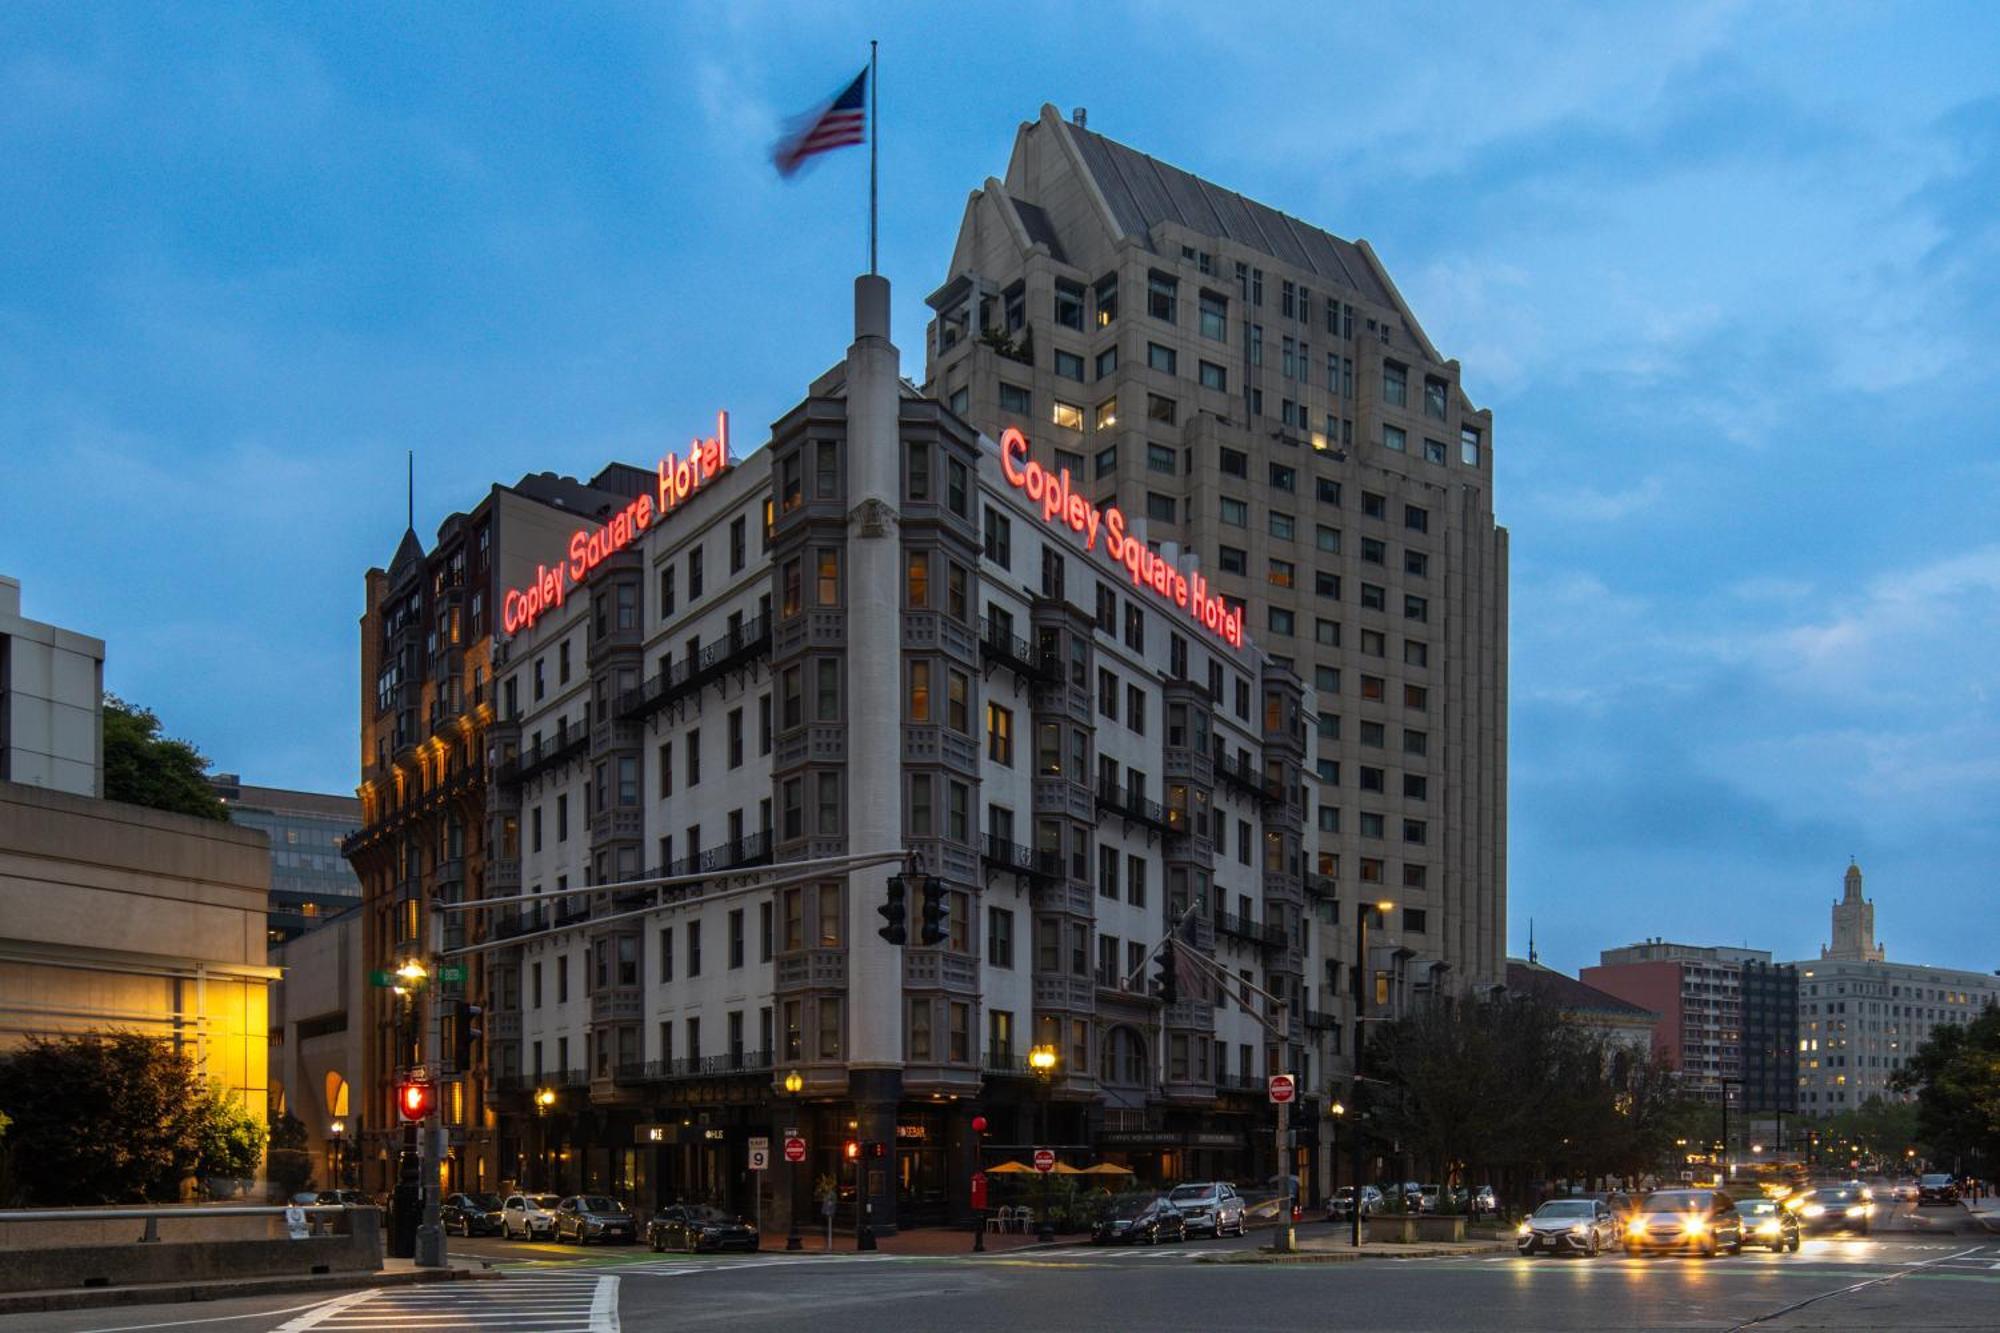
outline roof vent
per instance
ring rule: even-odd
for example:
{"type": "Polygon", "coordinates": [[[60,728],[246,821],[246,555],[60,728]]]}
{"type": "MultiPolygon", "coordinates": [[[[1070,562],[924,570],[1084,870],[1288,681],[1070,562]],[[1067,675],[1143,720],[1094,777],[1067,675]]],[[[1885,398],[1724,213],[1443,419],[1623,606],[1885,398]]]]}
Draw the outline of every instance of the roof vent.
{"type": "Polygon", "coordinates": [[[1086,108],[1079,106],[1072,109],[1072,124],[1079,128],[1087,128],[1087,112],[1086,108]]]}

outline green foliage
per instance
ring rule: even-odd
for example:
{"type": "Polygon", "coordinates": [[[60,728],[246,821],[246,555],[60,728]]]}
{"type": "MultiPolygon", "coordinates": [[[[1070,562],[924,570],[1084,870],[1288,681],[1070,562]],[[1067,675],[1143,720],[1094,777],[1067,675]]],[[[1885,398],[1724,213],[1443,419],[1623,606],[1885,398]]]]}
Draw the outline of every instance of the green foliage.
{"type": "Polygon", "coordinates": [[[307,1128],[298,1118],[287,1113],[272,1119],[269,1129],[269,1147],[266,1157],[265,1172],[273,1193],[287,1200],[294,1194],[310,1189],[313,1183],[314,1163],[312,1155],[307,1148],[307,1128]]]}
{"type": "Polygon", "coordinates": [[[106,799],[225,822],[229,813],[207,783],[208,760],[190,743],[161,736],[161,720],[148,709],[129,704],[108,692],[104,697],[103,724],[104,782],[106,799]]]}
{"type": "Polygon", "coordinates": [[[10,1141],[14,1188],[29,1202],[54,1205],[177,1201],[188,1177],[254,1177],[264,1141],[264,1127],[218,1088],[204,1083],[189,1056],[159,1040],[133,1033],[111,1032],[50,1039],[31,1037],[25,1046],[0,1058],[0,1113],[11,1117],[10,1141]]]}
{"type": "Polygon", "coordinates": [[[1916,1115],[1917,1135],[1935,1162],[1957,1157],[1964,1169],[1972,1170],[1981,1163],[1988,1172],[2000,1165],[2000,1006],[1989,1004],[1978,1018],[1967,1024],[1937,1026],[1928,1040],[1913,1053],[1893,1081],[1897,1090],[1917,1092],[1916,1115]]]}

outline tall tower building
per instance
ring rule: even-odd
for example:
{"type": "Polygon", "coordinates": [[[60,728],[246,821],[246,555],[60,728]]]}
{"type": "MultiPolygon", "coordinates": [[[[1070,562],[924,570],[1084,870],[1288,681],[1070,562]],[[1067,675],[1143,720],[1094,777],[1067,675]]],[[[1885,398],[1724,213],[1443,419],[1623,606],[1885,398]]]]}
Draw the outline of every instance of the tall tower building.
{"type": "Polygon", "coordinates": [[[1352,901],[1394,900],[1401,943],[1366,967],[1407,977],[1413,990],[1460,990],[1504,982],[1507,713],[1507,533],[1493,517],[1493,420],[1462,392],[1459,364],[1438,352],[1367,243],[1342,239],[1102,136],[1046,107],[1019,130],[1004,180],[990,178],[969,197],[947,277],[928,299],[927,391],[992,437],[1016,426],[1034,443],[1034,457],[1100,506],[1118,505],[1147,546],[1174,559],[1187,552],[1267,652],[1309,686],[1305,767],[1319,874],[1352,901]]]}
{"type": "Polygon", "coordinates": [[[1832,947],[1822,947],[1820,956],[1823,961],[1880,962],[1885,960],[1885,949],[1875,941],[1873,903],[1863,898],[1863,875],[1853,860],[1845,873],[1843,898],[1832,907],[1832,947]]]}

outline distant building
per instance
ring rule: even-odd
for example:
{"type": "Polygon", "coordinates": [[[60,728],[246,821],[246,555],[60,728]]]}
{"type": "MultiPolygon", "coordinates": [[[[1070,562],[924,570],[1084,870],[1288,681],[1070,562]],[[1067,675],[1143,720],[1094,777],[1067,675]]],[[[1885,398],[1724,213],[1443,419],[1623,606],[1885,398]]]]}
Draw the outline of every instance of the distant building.
{"type": "Polygon", "coordinates": [[[0,1050],[12,1049],[33,1035],[59,1035],[114,1029],[154,1036],[185,1052],[260,1120],[267,1108],[267,984],[279,974],[265,962],[264,923],[270,871],[265,835],[220,822],[8,782],[0,783],[0,1050]]]}
{"type": "Polygon", "coordinates": [[[1512,994],[1537,997],[1555,1006],[1565,1019],[1612,1047],[1627,1050],[1642,1057],[1649,1055],[1662,1015],[1549,968],[1535,960],[1508,959],[1506,988],[1512,994]]]}
{"type": "Polygon", "coordinates": [[[269,960],[284,973],[270,988],[269,1024],[271,1107],[275,1113],[289,1113],[303,1123],[319,1186],[359,1180],[361,1157],[355,1147],[363,1130],[364,1099],[356,1086],[362,1075],[363,1038],[358,991],[363,984],[360,900],[357,896],[348,911],[320,919],[312,931],[272,946],[269,960]]]}
{"type": "Polygon", "coordinates": [[[1730,1086],[1740,1089],[1728,1102],[1754,1112],[1795,1110],[1795,1073],[1786,1058],[1796,1059],[1798,1032],[1797,1008],[1784,1005],[1783,998],[1798,981],[1792,965],[1773,966],[1770,952],[1725,946],[1695,946],[1656,939],[1602,952],[1600,965],[1581,969],[1583,982],[1662,1015],[1654,1037],[1654,1050],[1682,1075],[1691,1094],[1709,1101],[1723,1101],[1730,1086]]]}
{"type": "Polygon", "coordinates": [[[1900,1098],[1889,1082],[1938,1027],[1970,1021],[1989,1003],[2000,1003],[2000,975],[1889,962],[1874,938],[1873,904],[1862,897],[1862,872],[1852,863],[1845,873],[1843,897],[1832,908],[1833,946],[1821,949],[1821,960],[1798,962],[1798,1092],[1801,1110],[1813,1115],[1851,1109],[1872,1097],[1900,1098]]]}
{"type": "Polygon", "coordinates": [[[360,881],[342,854],[342,841],[361,827],[361,803],[353,797],[245,785],[235,773],[212,775],[210,784],[236,824],[264,831],[270,838],[272,870],[267,939],[272,946],[282,944],[361,903],[360,881]]]}
{"type": "Polygon", "coordinates": [[[0,779],[88,797],[102,797],[102,667],[106,648],[103,640],[21,617],[21,583],[0,575],[0,779]]]}

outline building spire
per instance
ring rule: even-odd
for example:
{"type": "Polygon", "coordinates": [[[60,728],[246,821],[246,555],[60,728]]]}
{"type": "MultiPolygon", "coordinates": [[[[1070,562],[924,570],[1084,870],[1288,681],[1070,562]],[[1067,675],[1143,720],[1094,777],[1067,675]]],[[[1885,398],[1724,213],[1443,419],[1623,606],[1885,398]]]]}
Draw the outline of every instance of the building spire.
{"type": "Polygon", "coordinates": [[[1531,915],[1529,919],[1528,957],[1529,964],[1534,964],[1538,962],[1538,957],[1535,943],[1533,919],[1531,915]]]}

